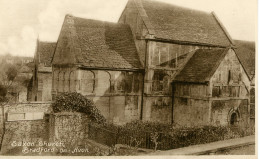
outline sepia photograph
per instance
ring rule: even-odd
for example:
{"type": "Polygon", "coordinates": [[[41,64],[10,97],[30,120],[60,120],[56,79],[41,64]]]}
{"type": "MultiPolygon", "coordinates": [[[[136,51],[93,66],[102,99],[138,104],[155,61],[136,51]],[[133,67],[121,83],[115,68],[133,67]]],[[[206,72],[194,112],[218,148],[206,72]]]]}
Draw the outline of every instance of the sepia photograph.
{"type": "Polygon", "coordinates": [[[0,30],[0,157],[15,157],[28,156],[49,158],[55,156],[127,156],[143,158],[148,157],[160,158],[191,157],[224,157],[257,158],[257,100],[255,96],[257,92],[257,61],[257,0],[90,0],[0,0],[0,13],[1,17],[0,30]]]}

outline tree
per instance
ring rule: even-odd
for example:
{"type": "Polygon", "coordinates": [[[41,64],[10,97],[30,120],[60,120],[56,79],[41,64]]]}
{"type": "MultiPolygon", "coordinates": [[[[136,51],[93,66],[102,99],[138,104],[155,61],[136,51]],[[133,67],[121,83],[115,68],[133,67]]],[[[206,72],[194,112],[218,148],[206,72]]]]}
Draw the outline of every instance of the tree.
{"type": "Polygon", "coordinates": [[[7,90],[5,86],[4,88],[4,86],[0,84],[0,103],[8,101],[7,100],[6,96],[7,94],[7,90]]]}
{"type": "Polygon", "coordinates": [[[18,70],[16,66],[12,64],[2,64],[0,72],[0,79],[1,83],[0,84],[4,85],[7,88],[11,86],[18,73],[18,70]]]}

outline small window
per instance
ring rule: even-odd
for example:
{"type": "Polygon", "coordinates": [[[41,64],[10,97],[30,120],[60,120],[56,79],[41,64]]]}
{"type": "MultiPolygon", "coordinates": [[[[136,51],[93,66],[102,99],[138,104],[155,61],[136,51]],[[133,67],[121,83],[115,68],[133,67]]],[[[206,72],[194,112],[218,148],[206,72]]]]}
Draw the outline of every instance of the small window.
{"type": "Polygon", "coordinates": [[[188,99],[186,98],[179,98],[178,103],[180,105],[188,105],[188,99]]]}
{"type": "Polygon", "coordinates": [[[255,88],[251,88],[250,91],[250,103],[255,103],[255,88]]]}
{"type": "Polygon", "coordinates": [[[154,73],[153,80],[152,88],[153,92],[161,92],[163,91],[163,87],[164,83],[163,81],[165,76],[165,73],[162,71],[156,71],[155,69],[154,73]]]}
{"type": "Polygon", "coordinates": [[[255,104],[250,104],[250,118],[255,118],[255,104]]]}
{"type": "Polygon", "coordinates": [[[189,89],[189,85],[183,85],[183,95],[185,96],[189,96],[190,94],[189,89]]]}
{"type": "Polygon", "coordinates": [[[237,112],[236,114],[235,112],[231,114],[230,123],[230,125],[235,126],[238,124],[238,117],[237,112]]]}
{"type": "Polygon", "coordinates": [[[232,80],[232,73],[230,69],[228,72],[228,82],[229,84],[232,80]]]}
{"type": "Polygon", "coordinates": [[[212,96],[215,97],[220,97],[221,93],[220,86],[214,86],[212,92],[212,96]]]}
{"type": "Polygon", "coordinates": [[[222,89],[222,96],[227,97],[231,96],[230,95],[230,91],[229,86],[223,86],[222,89]]]}
{"type": "Polygon", "coordinates": [[[230,96],[233,97],[239,97],[240,89],[240,87],[238,86],[230,86],[231,89],[230,94],[231,92],[230,96]]]}

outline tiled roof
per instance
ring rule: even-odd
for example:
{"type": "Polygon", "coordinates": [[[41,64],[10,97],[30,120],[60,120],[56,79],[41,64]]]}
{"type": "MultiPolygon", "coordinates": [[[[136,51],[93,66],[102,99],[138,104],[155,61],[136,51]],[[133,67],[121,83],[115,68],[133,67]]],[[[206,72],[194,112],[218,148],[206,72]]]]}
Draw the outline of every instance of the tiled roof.
{"type": "MultiPolygon", "coordinates": [[[[76,50],[74,58],[73,63],[82,65],[86,67],[111,68],[126,69],[138,69],[142,67],[139,59],[131,30],[129,26],[125,24],[121,24],[81,18],[71,16],[66,16],[65,21],[70,20],[70,27],[68,27],[71,32],[73,32],[74,36],[68,37],[68,41],[75,37],[74,42],[71,46],[76,50]]],[[[60,47],[58,43],[58,48],[65,48],[65,46],[61,46],[60,47]]],[[[59,61],[58,64],[63,62],[59,61]]],[[[63,43],[61,40],[59,43],[63,43]]],[[[62,40],[62,38],[58,39],[62,40]]]]}
{"type": "Polygon", "coordinates": [[[139,5],[139,8],[143,8],[148,16],[149,22],[151,26],[155,33],[155,38],[169,40],[187,42],[206,44],[222,46],[229,46],[231,43],[228,37],[229,36],[224,30],[217,18],[213,13],[209,13],[181,7],[161,2],[154,1],[150,0],[135,0],[137,5],[139,5]],[[136,2],[141,1],[142,3],[136,2]]]}
{"type": "Polygon", "coordinates": [[[228,52],[228,49],[198,49],[180,72],[175,78],[174,81],[185,82],[204,83],[209,81],[212,75],[213,75],[220,63],[228,52]]]}
{"type": "Polygon", "coordinates": [[[244,68],[248,75],[251,80],[255,73],[255,42],[245,41],[236,40],[234,41],[235,45],[235,51],[244,68]]]}
{"type": "Polygon", "coordinates": [[[49,42],[42,42],[40,41],[38,42],[37,53],[39,61],[39,63],[43,63],[45,66],[50,67],[51,65],[51,61],[55,50],[56,44],[57,43],[49,42]]]}

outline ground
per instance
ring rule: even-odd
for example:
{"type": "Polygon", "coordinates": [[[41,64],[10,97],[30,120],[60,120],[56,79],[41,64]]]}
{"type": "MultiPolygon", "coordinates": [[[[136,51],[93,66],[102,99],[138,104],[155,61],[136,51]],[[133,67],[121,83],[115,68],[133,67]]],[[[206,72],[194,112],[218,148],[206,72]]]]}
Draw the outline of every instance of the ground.
{"type": "Polygon", "coordinates": [[[216,155],[255,155],[255,145],[246,145],[248,146],[244,146],[240,147],[227,150],[216,152],[216,155]]]}

